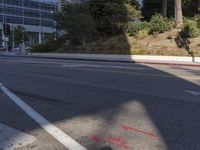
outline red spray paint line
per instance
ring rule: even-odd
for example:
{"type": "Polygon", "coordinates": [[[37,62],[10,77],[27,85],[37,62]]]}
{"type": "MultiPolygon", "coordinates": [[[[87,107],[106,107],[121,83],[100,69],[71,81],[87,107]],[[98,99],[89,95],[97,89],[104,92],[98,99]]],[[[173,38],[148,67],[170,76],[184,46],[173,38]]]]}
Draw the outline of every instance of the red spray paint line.
{"type": "Polygon", "coordinates": [[[89,140],[96,142],[107,143],[112,144],[118,147],[119,148],[126,150],[130,149],[129,148],[128,143],[123,141],[120,137],[111,136],[111,135],[107,137],[103,138],[99,136],[95,135],[92,136],[88,138],[91,139],[89,140]]]}
{"type": "Polygon", "coordinates": [[[102,138],[98,136],[94,135],[89,138],[89,139],[95,142],[101,142],[102,140],[102,138]]]}
{"type": "Polygon", "coordinates": [[[123,141],[120,137],[116,137],[110,136],[106,138],[106,142],[111,143],[109,144],[113,144],[119,147],[119,148],[128,149],[129,149],[128,143],[123,141]]]}
{"type": "Polygon", "coordinates": [[[128,131],[132,131],[137,132],[143,134],[152,138],[156,138],[158,136],[154,134],[155,133],[145,131],[138,129],[130,127],[126,125],[122,125],[124,126],[120,127],[124,130],[128,131]]]}

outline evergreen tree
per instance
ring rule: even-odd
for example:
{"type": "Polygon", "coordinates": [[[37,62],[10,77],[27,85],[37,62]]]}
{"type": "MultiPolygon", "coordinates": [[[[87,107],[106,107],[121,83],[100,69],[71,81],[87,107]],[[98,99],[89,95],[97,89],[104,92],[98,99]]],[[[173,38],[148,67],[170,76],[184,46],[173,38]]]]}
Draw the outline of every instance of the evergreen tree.
{"type": "Polygon", "coordinates": [[[127,27],[128,21],[132,18],[141,16],[140,15],[140,14],[133,2],[132,2],[129,0],[91,0],[89,4],[92,17],[95,23],[95,26],[98,33],[100,33],[100,37],[101,36],[115,35],[125,33],[127,27]]]}

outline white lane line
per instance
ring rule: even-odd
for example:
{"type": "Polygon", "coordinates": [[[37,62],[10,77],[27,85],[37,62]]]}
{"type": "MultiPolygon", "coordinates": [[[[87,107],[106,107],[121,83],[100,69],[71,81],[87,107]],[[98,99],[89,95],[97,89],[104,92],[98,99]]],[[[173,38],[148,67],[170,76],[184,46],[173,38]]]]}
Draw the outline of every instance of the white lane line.
{"type": "Polygon", "coordinates": [[[188,90],[184,90],[184,91],[193,95],[196,96],[200,95],[200,92],[188,90]]]}
{"type": "Polygon", "coordinates": [[[4,86],[1,82],[0,85],[0,89],[15,103],[27,114],[35,121],[46,131],[52,136],[65,146],[67,149],[72,150],[87,150],[86,148],[81,145],[73,139],[58,128],[52,124],[46,119],[32,108],[28,105],[21,99],[18,97],[4,86]]]}
{"type": "Polygon", "coordinates": [[[139,70],[151,70],[151,68],[136,67],[130,67],[122,66],[118,66],[104,65],[97,65],[83,64],[63,64],[62,67],[90,67],[103,68],[103,67],[108,68],[122,69],[126,69],[139,70]]]}

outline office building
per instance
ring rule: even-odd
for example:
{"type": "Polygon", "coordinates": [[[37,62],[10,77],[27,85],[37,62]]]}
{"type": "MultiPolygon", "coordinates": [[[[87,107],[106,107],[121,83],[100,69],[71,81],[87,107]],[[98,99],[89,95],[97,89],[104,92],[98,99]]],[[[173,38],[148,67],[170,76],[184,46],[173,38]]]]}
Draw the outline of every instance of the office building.
{"type": "MultiPolygon", "coordinates": [[[[28,36],[28,40],[25,44],[28,46],[33,45],[31,44],[36,44],[44,42],[47,35],[55,31],[54,26],[55,26],[55,22],[53,19],[57,9],[57,4],[55,1],[45,0],[0,0],[0,20],[1,40],[0,44],[1,46],[5,46],[4,38],[2,28],[3,30],[3,23],[8,23],[11,27],[11,33],[14,28],[18,25],[23,26],[28,36]]],[[[13,35],[11,34],[9,38],[10,43],[12,43],[13,35]]]]}

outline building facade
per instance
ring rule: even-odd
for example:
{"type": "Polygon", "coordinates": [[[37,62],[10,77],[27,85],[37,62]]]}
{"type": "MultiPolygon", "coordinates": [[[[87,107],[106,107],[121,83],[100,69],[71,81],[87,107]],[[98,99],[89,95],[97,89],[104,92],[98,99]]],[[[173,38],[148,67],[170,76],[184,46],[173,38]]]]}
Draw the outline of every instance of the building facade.
{"type": "MultiPolygon", "coordinates": [[[[25,33],[26,31],[28,36],[28,40],[26,43],[27,46],[44,42],[47,35],[52,33],[55,31],[54,26],[55,26],[54,15],[56,13],[57,9],[57,5],[56,1],[42,0],[0,0],[0,20],[1,40],[0,44],[3,48],[5,45],[3,31],[3,24],[5,23],[10,25],[11,27],[11,33],[17,25],[23,26],[25,29],[25,33]]],[[[13,38],[14,40],[12,33],[10,38],[10,44],[12,41],[13,38]]]]}

